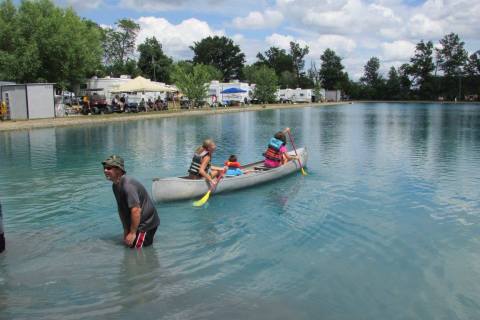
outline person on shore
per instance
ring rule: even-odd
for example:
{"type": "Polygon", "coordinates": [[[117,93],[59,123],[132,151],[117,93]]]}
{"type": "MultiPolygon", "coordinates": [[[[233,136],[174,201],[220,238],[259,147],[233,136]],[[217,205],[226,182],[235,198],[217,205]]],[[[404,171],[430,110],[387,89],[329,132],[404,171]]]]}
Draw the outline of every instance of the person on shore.
{"type": "Polygon", "coordinates": [[[155,234],[160,223],[160,219],[153,202],[142,184],[133,178],[127,176],[124,165],[124,160],[119,156],[113,155],[102,161],[105,177],[112,182],[112,189],[117,202],[119,216],[123,226],[123,240],[126,246],[133,248],[140,248],[150,246],[153,242],[155,234]]]}
{"type": "Polygon", "coordinates": [[[225,162],[225,167],[227,168],[225,176],[238,176],[244,174],[246,174],[252,172],[251,170],[242,170],[240,164],[237,159],[236,155],[231,155],[228,160],[228,161],[225,162]]]}
{"type": "Polygon", "coordinates": [[[265,158],[264,163],[265,167],[270,168],[275,168],[285,164],[289,161],[297,159],[298,157],[289,155],[286,146],[287,142],[286,141],[286,136],[285,134],[290,132],[290,128],[287,128],[282,131],[277,132],[270,140],[267,149],[264,154],[265,158]]]}
{"type": "Polygon", "coordinates": [[[6,102],[2,100],[0,100],[0,120],[2,121],[6,120],[7,110],[6,102]]]}
{"type": "Polygon", "coordinates": [[[213,166],[212,167],[211,162],[212,156],[216,149],[216,145],[212,139],[206,139],[195,151],[192,161],[188,170],[190,180],[191,179],[199,179],[204,178],[209,184],[213,186],[216,182],[216,177],[222,172],[224,172],[224,168],[213,166]]]}
{"type": "Polygon", "coordinates": [[[2,207],[0,202],[0,253],[2,253],[5,249],[5,241],[3,225],[3,222],[2,207]]]}

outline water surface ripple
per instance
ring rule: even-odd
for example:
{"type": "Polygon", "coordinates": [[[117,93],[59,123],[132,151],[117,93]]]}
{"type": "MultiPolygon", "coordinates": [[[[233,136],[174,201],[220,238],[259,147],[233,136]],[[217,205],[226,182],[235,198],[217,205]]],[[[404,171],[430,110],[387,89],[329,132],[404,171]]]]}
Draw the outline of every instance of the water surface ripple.
{"type": "Polygon", "coordinates": [[[81,127],[44,129],[0,133],[0,196],[4,211],[8,251],[0,256],[0,319],[126,319],[134,317],[169,319],[480,319],[480,188],[480,109],[479,105],[382,104],[378,103],[190,117],[148,120],[81,127]],[[287,126],[291,127],[298,146],[306,145],[309,151],[308,176],[294,175],[277,182],[229,194],[213,196],[205,208],[193,208],[189,201],[157,205],[162,223],[154,246],[140,251],[125,249],[121,242],[121,229],[110,184],[103,178],[100,161],[114,152],[125,157],[128,173],[136,177],[150,189],[152,177],[184,175],[195,146],[209,135],[220,145],[213,162],[220,164],[233,152],[245,163],[258,159],[273,132],[287,126]]]}

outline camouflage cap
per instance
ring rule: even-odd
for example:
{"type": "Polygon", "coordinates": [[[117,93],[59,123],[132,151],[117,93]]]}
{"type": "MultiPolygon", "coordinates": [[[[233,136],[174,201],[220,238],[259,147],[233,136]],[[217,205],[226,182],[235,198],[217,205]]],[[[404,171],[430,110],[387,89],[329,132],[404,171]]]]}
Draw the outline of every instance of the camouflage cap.
{"type": "Polygon", "coordinates": [[[124,160],[120,156],[114,155],[112,155],[110,156],[102,162],[102,165],[105,166],[109,166],[116,167],[120,169],[124,172],[126,172],[124,165],[124,160]]]}

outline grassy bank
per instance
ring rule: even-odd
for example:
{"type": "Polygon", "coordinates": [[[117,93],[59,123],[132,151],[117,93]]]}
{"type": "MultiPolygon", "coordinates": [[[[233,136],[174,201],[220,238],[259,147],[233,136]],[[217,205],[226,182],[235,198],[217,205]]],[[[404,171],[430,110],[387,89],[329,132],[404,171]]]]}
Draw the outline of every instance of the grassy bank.
{"type": "Polygon", "coordinates": [[[210,109],[181,110],[177,109],[166,111],[158,111],[142,113],[129,113],[83,116],[74,116],[49,119],[24,120],[20,121],[6,121],[0,122],[0,131],[24,130],[40,128],[55,127],[75,126],[115,122],[139,120],[184,116],[192,116],[238,112],[257,111],[277,109],[282,109],[326,106],[342,104],[346,102],[340,102],[336,103],[325,103],[303,104],[279,104],[253,105],[245,107],[234,107],[210,109]]]}

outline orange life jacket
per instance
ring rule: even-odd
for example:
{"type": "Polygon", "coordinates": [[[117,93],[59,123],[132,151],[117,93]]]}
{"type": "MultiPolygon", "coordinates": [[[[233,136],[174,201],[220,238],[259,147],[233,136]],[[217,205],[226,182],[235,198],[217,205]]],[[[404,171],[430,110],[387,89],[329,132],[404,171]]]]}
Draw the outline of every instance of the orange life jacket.
{"type": "Polygon", "coordinates": [[[227,161],[223,164],[226,164],[224,165],[230,168],[240,168],[241,166],[239,162],[233,162],[227,161]]]}

